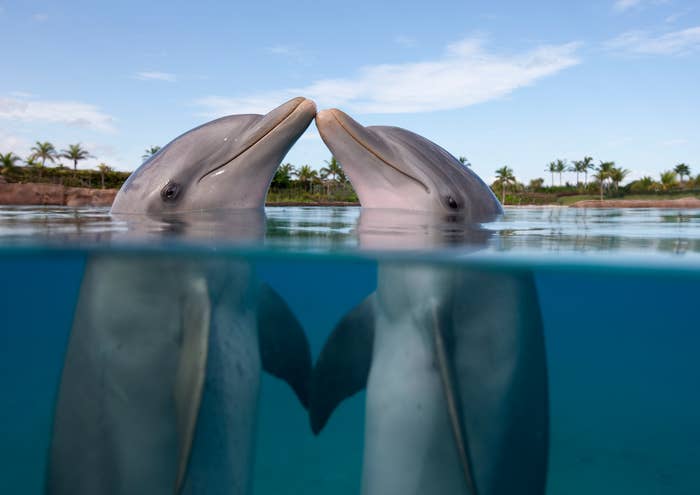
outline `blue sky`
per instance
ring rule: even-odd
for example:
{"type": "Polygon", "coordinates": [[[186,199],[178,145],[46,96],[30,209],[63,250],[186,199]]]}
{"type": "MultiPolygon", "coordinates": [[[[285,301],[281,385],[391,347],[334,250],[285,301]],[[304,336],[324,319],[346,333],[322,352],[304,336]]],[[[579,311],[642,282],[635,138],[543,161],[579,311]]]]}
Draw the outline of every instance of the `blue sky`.
{"type": "MultiPolygon", "coordinates": [[[[467,155],[477,173],[489,181],[497,167],[509,165],[520,181],[544,176],[547,163],[555,158],[611,160],[633,172],[631,178],[658,173],[682,161],[689,164],[694,174],[700,172],[700,3],[687,0],[604,0],[585,2],[490,2],[454,1],[256,2],[131,2],[29,2],[0,0],[0,152],[14,151],[24,156],[35,140],[51,140],[59,149],[79,141],[96,157],[83,168],[102,161],[121,170],[135,170],[146,147],[165,144],[179,134],[214,117],[232,113],[264,113],[292,96],[303,95],[316,100],[320,108],[340,107],[365,125],[399,125],[430,138],[456,155],[467,155]]],[[[329,156],[313,125],[286,157],[289,162],[320,167],[329,156]]]]}

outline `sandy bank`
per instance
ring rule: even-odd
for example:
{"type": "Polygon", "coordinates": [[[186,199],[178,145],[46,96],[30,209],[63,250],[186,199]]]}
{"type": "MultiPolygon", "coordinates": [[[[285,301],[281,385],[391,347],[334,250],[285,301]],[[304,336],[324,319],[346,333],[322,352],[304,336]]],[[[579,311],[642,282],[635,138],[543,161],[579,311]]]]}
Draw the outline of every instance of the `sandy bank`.
{"type": "Polygon", "coordinates": [[[693,197],[686,197],[677,199],[649,200],[586,200],[573,203],[570,207],[581,208],[700,208],[700,199],[693,197]]]}
{"type": "Polygon", "coordinates": [[[117,193],[117,189],[98,189],[70,187],[54,184],[36,184],[4,183],[0,183],[0,204],[9,205],[46,205],[69,206],[111,206],[117,193]]]}

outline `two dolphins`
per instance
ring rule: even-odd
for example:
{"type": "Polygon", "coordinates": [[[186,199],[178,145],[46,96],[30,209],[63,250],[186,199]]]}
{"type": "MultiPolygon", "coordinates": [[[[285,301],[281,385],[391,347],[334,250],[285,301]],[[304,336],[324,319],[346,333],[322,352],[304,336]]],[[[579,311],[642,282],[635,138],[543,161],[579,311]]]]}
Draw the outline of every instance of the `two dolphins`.
{"type": "MultiPolygon", "coordinates": [[[[154,492],[247,494],[248,490],[260,368],[287,381],[309,412],[313,431],[318,434],[342,400],[367,386],[363,494],[467,493],[471,494],[544,493],[547,458],[547,386],[541,319],[531,275],[495,274],[383,263],[378,270],[378,290],[339,323],[328,340],[313,371],[306,337],[292,312],[275,292],[255,279],[251,265],[243,261],[138,259],[126,264],[97,254],[90,260],[84,277],[57,402],[47,488],[50,493],[113,493],[154,492]],[[216,463],[204,458],[203,451],[218,447],[216,463]],[[120,312],[105,306],[126,299],[120,312]]],[[[365,213],[410,211],[462,223],[488,221],[503,211],[488,187],[446,151],[421,136],[394,127],[364,127],[339,110],[316,111],[312,101],[297,97],[265,115],[230,116],[210,122],[178,137],[133,173],[114,201],[112,213],[175,218],[213,210],[261,211],[274,171],[314,117],[321,136],[351,178],[365,213]]]]}

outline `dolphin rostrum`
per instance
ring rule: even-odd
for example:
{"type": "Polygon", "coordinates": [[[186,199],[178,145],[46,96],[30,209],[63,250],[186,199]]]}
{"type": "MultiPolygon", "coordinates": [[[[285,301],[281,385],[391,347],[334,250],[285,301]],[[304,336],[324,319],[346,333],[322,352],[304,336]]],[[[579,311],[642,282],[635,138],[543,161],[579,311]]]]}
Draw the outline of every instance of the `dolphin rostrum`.
{"type": "MultiPolygon", "coordinates": [[[[320,433],[336,407],[346,398],[367,388],[362,489],[363,495],[416,495],[426,493],[484,495],[528,494],[543,495],[546,482],[549,425],[547,372],[542,322],[534,277],[529,271],[498,271],[471,267],[387,260],[379,262],[377,290],[338,323],[323,347],[312,374],[309,413],[313,432],[320,433]]],[[[392,250],[397,247],[396,235],[382,236],[381,232],[410,232],[399,241],[405,249],[439,248],[449,244],[456,225],[461,241],[478,248],[489,240],[481,228],[464,228],[454,218],[466,223],[488,221],[501,212],[501,206],[486,185],[448,153],[426,139],[402,129],[383,127],[363,127],[339,110],[323,110],[315,119],[322,137],[349,176],[363,206],[358,228],[361,245],[377,250],[387,238],[392,250]],[[423,223],[432,216],[434,227],[423,223]]]]}
{"type": "MultiPolygon", "coordinates": [[[[250,492],[256,412],[261,369],[288,382],[303,406],[307,408],[311,361],[308,341],[294,314],[274,290],[257,279],[253,264],[243,258],[210,255],[116,253],[92,253],[87,262],[65,358],[56,406],[46,485],[50,494],[213,493],[244,495],[250,492]]],[[[298,97],[265,115],[229,116],[204,125],[177,138],[138,169],[120,191],[112,210],[131,220],[127,234],[139,238],[152,220],[171,227],[185,240],[259,237],[264,234],[263,198],[281,158],[313,119],[315,104],[298,97]]]]}

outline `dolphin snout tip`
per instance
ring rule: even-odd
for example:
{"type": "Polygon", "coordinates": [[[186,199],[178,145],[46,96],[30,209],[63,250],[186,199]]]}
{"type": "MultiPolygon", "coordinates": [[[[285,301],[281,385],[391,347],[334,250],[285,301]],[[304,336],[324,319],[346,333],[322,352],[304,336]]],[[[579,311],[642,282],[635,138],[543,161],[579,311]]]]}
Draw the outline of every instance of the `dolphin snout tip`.
{"type": "Polygon", "coordinates": [[[314,116],[317,115],[317,107],[316,103],[312,100],[307,98],[304,98],[302,102],[300,104],[300,108],[302,108],[310,113],[314,116]]]}
{"type": "Polygon", "coordinates": [[[317,108],[316,103],[312,100],[308,98],[301,96],[290,99],[288,103],[296,104],[294,110],[309,113],[313,118],[317,113],[317,108]]]}
{"type": "Polygon", "coordinates": [[[316,117],[316,122],[318,127],[331,124],[338,122],[338,117],[343,114],[339,109],[335,108],[325,109],[317,112],[316,117]]]}

